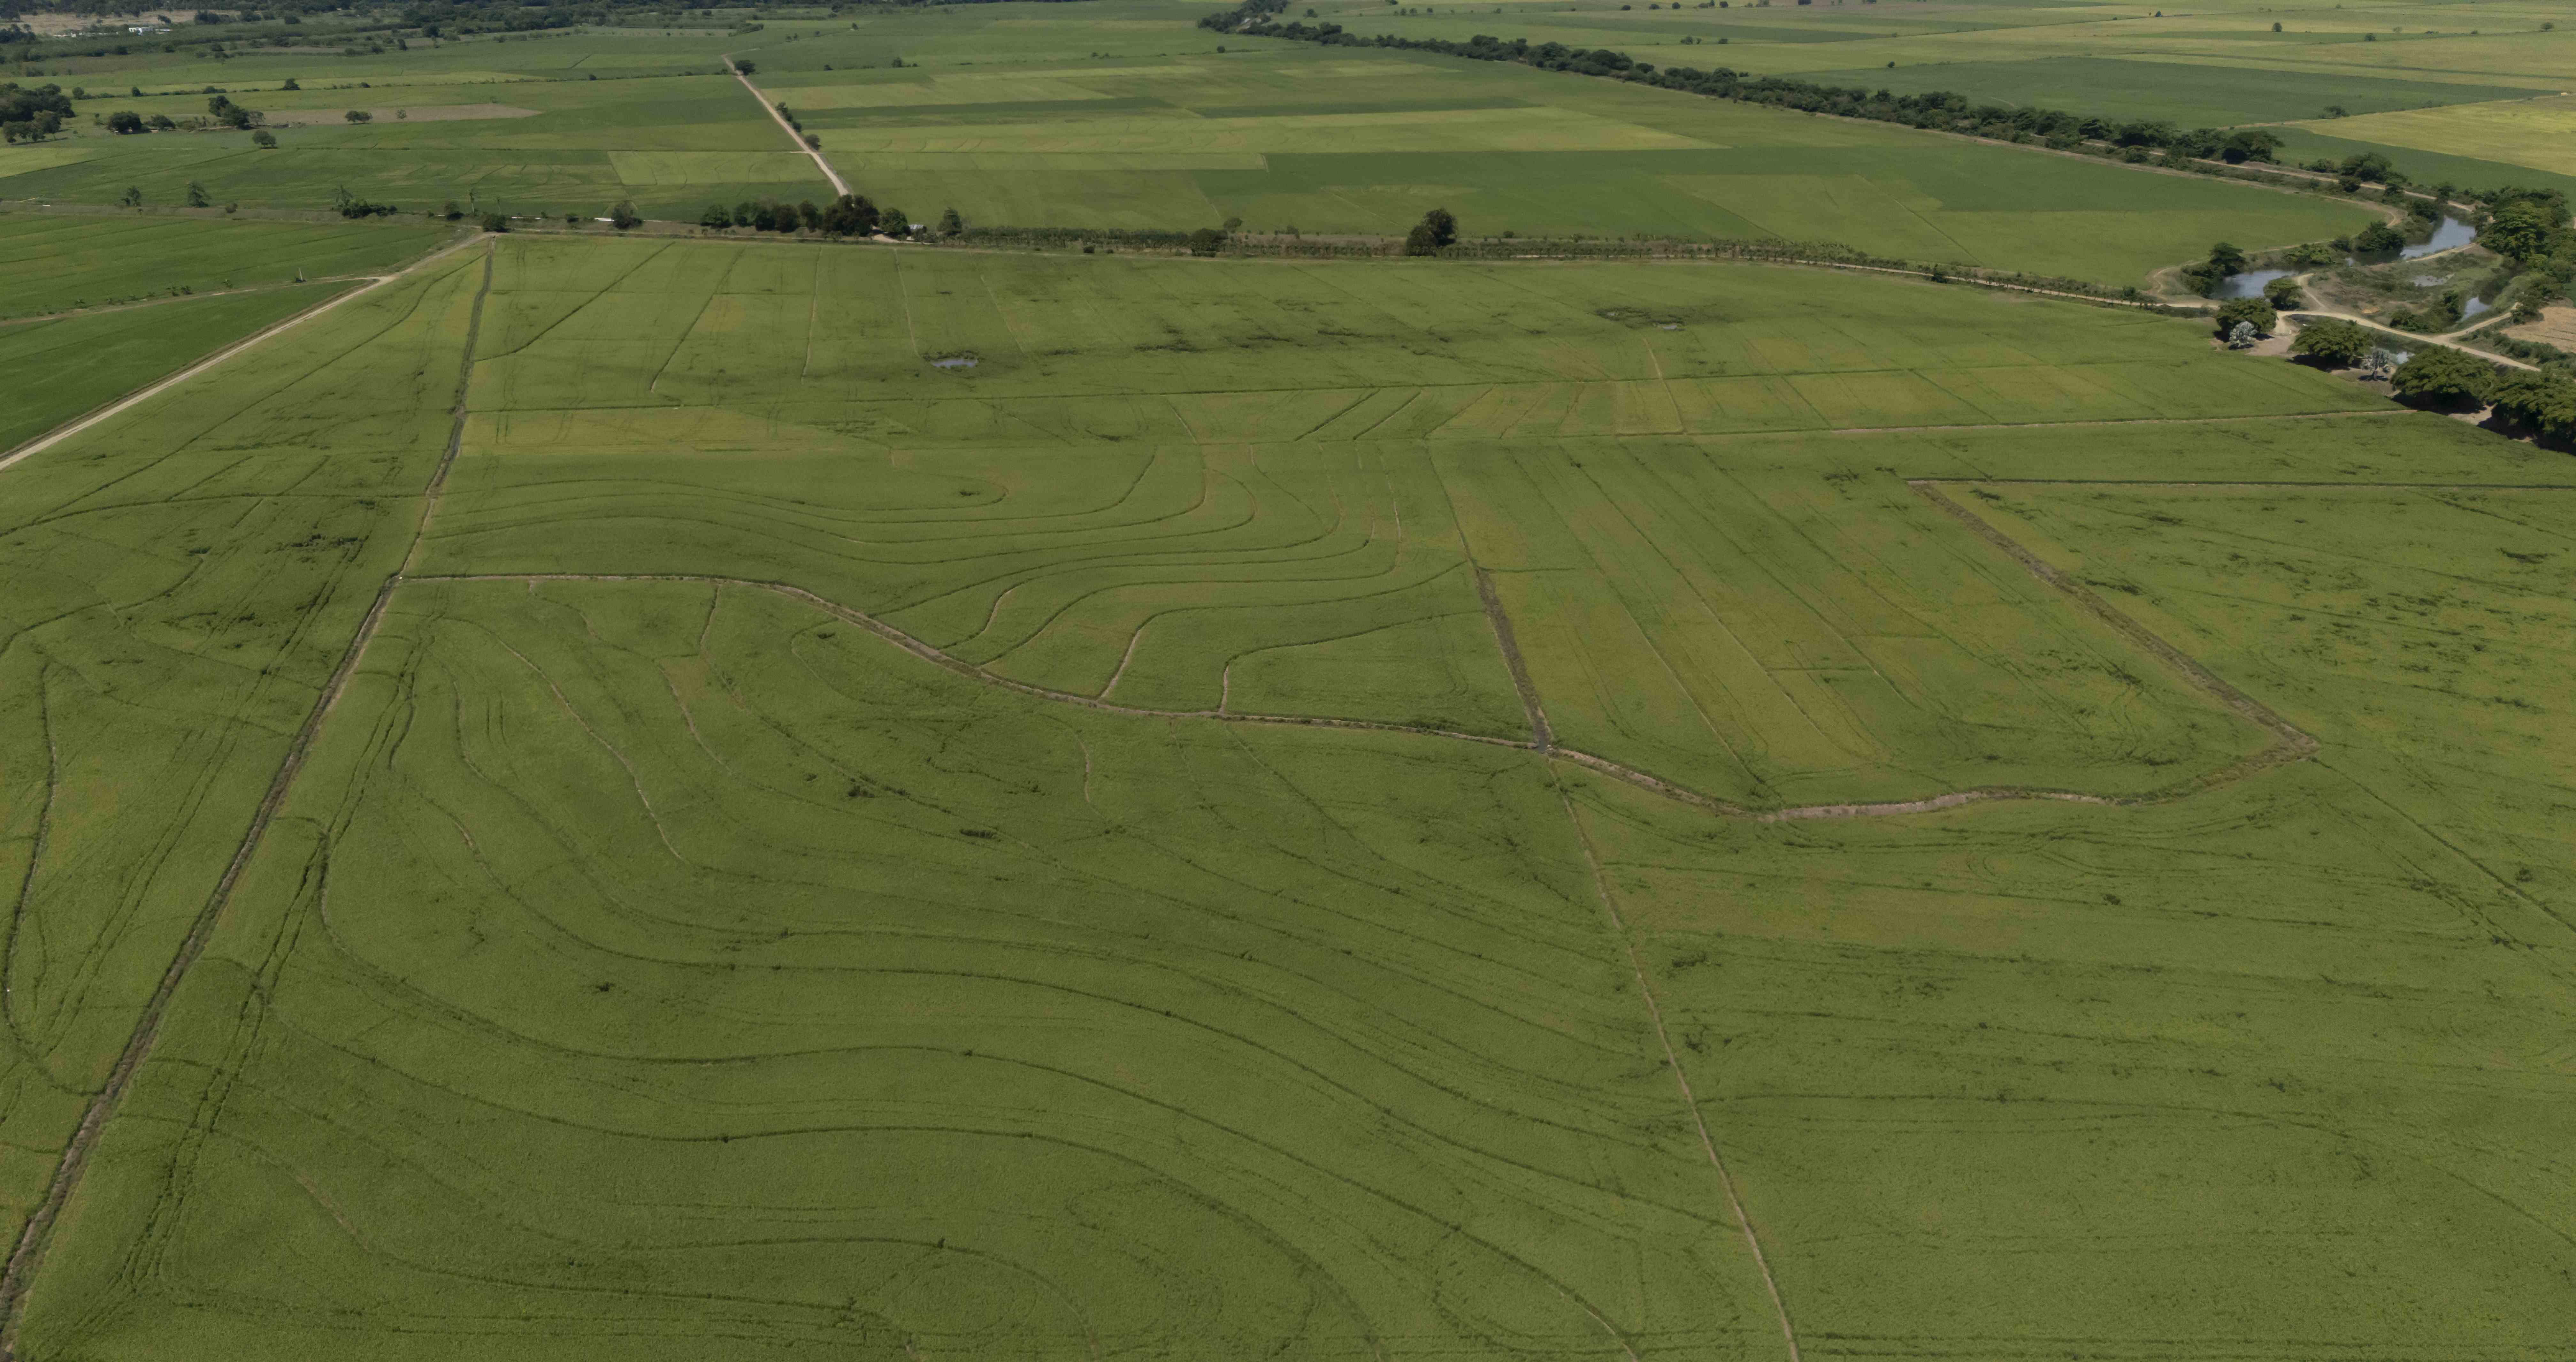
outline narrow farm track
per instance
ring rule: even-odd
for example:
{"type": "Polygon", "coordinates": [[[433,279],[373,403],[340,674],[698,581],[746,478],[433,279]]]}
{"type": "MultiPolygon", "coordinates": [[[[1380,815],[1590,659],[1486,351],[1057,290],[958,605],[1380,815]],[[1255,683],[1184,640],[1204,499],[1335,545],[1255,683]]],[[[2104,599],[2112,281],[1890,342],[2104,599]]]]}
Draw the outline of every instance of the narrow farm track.
{"type": "Polygon", "coordinates": [[[1602,910],[1631,967],[1650,1024],[1691,1119],[1700,1146],[1717,1175],[1729,1210],[1741,1231],[1781,1329],[1790,1362],[1802,1362],[1796,1331],[1756,1230],[1741,1201],[1736,1184],[1672,1042],[1643,960],[1618,908],[1582,820],[1561,781],[1555,781],[1556,792],[1581,849],[1602,910]]]}
{"type": "Polygon", "coordinates": [[[773,101],[768,98],[735,63],[729,53],[724,59],[730,72],[760,103],[771,118],[790,139],[799,152],[810,158],[823,176],[833,187],[836,194],[844,196],[853,193],[847,183],[816,148],[809,146],[773,101]]]}
{"type": "Polygon", "coordinates": [[[127,302],[75,308],[0,319],[0,330],[33,324],[223,298],[274,292],[319,284],[380,282],[390,276],[368,274],[347,274],[326,276],[296,281],[199,292],[127,302]]]}
{"type": "Polygon", "coordinates": [[[368,277],[371,281],[357,288],[346,290],[265,328],[167,376],[0,455],[0,472],[126,411],[175,386],[206,373],[230,359],[371,292],[405,278],[484,238],[478,234],[443,247],[391,274],[368,277]]]}
{"type": "Polygon", "coordinates": [[[1540,698],[1528,672],[1509,618],[1492,584],[1490,573],[1480,566],[1473,568],[1479,597],[1515,688],[1523,703],[1533,735],[1533,747],[1543,752],[1553,750],[1553,736],[1540,698]]]}
{"type": "MultiPolygon", "coordinates": [[[[1244,713],[1223,709],[1173,710],[1124,705],[1005,677],[961,659],[860,611],[787,583],[695,574],[512,573],[424,575],[401,579],[419,582],[669,582],[766,591],[807,603],[959,676],[1027,696],[1128,717],[1199,720],[1408,734],[1560,756],[1606,776],[1722,816],[1767,822],[1918,814],[1989,801],[2022,800],[2133,807],[2171,803],[2311,755],[2318,741],[2238,690],[2083,587],[1923,483],[1910,485],[1961,517],[2043,581],[2067,593],[2220,702],[2282,739],[2264,752],[2154,791],[2122,797],[2026,786],[1979,787],[1915,800],[1825,804],[1762,810],[1712,796],[1615,761],[1545,740],[1511,739],[1426,726],[1353,719],[1244,713]]],[[[1498,638],[1507,638],[1508,620],[1498,624],[1498,638]]],[[[1535,707],[1535,688],[1524,697],[1535,707]]]]}
{"type": "MultiPolygon", "coordinates": [[[[52,1229],[78,1186],[98,1140],[151,1052],[175,991],[208,945],[236,886],[301,771],[320,732],[358,666],[403,577],[389,575],[294,736],[235,851],[152,994],[99,1092],[93,1095],[61,1157],[44,1198],[30,1214],[0,1276],[0,1362],[15,1362],[28,1291],[42,1263],[52,1229]]],[[[413,549],[427,528],[436,497],[460,444],[466,417],[465,399],[484,309],[493,282],[494,260],[488,248],[463,345],[449,442],[431,478],[413,549]]],[[[403,272],[409,273],[478,239],[473,237],[438,251],[403,272]]],[[[126,406],[178,380],[173,378],[127,400],[126,406]]],[[[331,301],[337,303],[366,290],[355,290],[331,301]]]]}
{"type": "MultiPolygon", "coordinates": [[[[2330,309],[2309,307],[2292,310],[2295,317],[2321,317],[2351,322],[2380,335],[2415,344],[2454,344],[2471,332],[2493,324],[2492,319],[2438,335],[2407,332],[2359,315],[2330,309]]],[[[2497,364],[2529,372],[2539,372],[2538,366],[2524,361],[2483,351],[2475,351],[2477,356],[2497,364]]]]}

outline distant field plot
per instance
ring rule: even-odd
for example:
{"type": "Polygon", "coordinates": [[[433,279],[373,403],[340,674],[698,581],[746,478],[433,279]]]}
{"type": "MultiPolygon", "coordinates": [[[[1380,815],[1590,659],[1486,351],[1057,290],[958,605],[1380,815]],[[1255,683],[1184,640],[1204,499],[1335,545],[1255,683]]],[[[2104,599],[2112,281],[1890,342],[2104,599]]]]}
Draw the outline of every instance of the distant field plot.
{"type": "MultiPolygon", "coordinates": [[[[300,209],[330,208],[341,189],[415,213],[455,200],[490,212],[603,215],[619,199],[630,199],[651,217],[694,219],[709,199],[806,198],[829,188],[749,93],[702,61],[697,72],[647,79],[592,81],[563,76],[369,88],[245,89],[237,73],[220,88],[270,116],[279,146],[260,151],[240,132],[83,136],[81,159],[14,170],[19,151],[0,152],[0,196],[107,203],[135,187],[151,205],[180,203],[192,181],[218,202],[300,209]],[[355,126],[342,118],[348,108],[383,110],[372,122],[355,126]]],[[[205,112],[208,95],[184,92],[119,100],[139,113],[184,117],[205,112]]]]}
{"type": "Polygon", "coordinates": [[[449,227],[414,224],[315,225],[130,216],[19,213],[0,215],[0,317],[37,314],[157,295],[182,287],[198,292],[385,271],[451,237],[449,227]]]}
{"type": "MultiPolygon", "coordinates": [[[[822,134],[834,163],[870,194],[909,205],[939,203],[987,225],[1192,226],[1237,216],[1258,230],[1398,232],[1433,205],[1457,212],[1470,233],[1634,233],[1835,241],[1880,253],[2118,280],[2193,254],[2218,237],[2287,241],[2328,237],[2364,224],[2358,211],[2318,201],[1769,110],[1505,66],[1394,54],[1360,55],[1257,40],[1251,54],[1201,55],[1151,65],[1053,66],[1031,74],[1030,105],[989,98],[998,78],[978,72],[823,71],[801,50],[797,67],[763,77],[822,134]]],[[[859,36],[819,36],[821,52],[859,36]]]]}
{"type": "MultiPolygon", "coordinates": [[[[861,192],[930,217],[951,206],[983,225],[1186,229],[1240,217],[1253,229],[1397,233],[1434,205],[1459,213],[1471,234],[1652,234],[1828,240],[1875,252],[2123,282],[2204,253],[2212,240],[2275,246],[2355,232],[2369,217],[2344,205],[1520,68],[1393,52],[1237,38],[1226,53],[1195,22],[1206,8],[1163,0],[1103,0],[1071,10],[1044,4],[912,7],[840,18],[771,18],[757,34],[571,30],[330,59],[263,52],[215,67],[102,61],[94,86],[130,79],[138,113],[197,114],[212,83],[282,123],[279,149],[254,154],[241,133],[78,138],[0,155],[0,195],[110,202],[135,187],[152,203],[178,202],[192,180],[223,200],[308,208],[326,206],[340,187],[401,206],[598,215],[624,197],[655,218],[694,221],[709,203],[812,198],[823,185],[718,63],[727,51],[754,61],[768,95],[789,105],[861,192]],[[339,121],[349,107],[376,115],[361,127],[339,121]]],[[[1318,15],[1395,33],[1468,37],[1471,31],[1621,48],[1662,64],[1853,73],[1904,89],[1926,81],[2007,103],[2079,90],[2107,101],[2086,111],[2200,122],[2309,118],[2334,103],[2358,112],[2521,94],[2538,77],[2343,68],[2245,70],[2235,62],[2356,45],[2359,20],[2295,44],[2250,12],[2185,26],[2007,4],[1901,15],[1892,7],[1637,12],[1590,4],[1444,16],[1335,4],[1318,15]]]]}
{"type": "MultiPolygon", "coordinates": [[[[1727,68],[1869,90],[1958,92],[1979,103],[2039,105],[2117,119],[2160,119],[2190,128],[2322,117],[2330,106],[2360,115],[2558,94],[2576,63],[2576,35],[2548,5],[2480,6],[2474,15],[2454,5],[2406,4],[2352,10],[2229,2],[2184,14],[2125,7],[1966,3],[1919,11],[1907,6],[1622,10],[1613,2],[1427,8],[1332,0],[1317,15],[1360,34],[1465,41],[1477,32],[1579,49],[1608,48],[1666,67],[1727,68]]],[[[2482,156],[2473,137],[2435,141],[2429,151],[2482,156]]],[[[2463,183],[2502,184],[2507,180],[2483,176],[2463,183]]]]}
{"type": "Polygon", "coordinates": [[[2350,139],[2339,134],[2343,121],[2283,125],[2276,130],[2284,137],[2283,159],[2301,162],[2322,158],[2338,162],[2356,155],[2380,155],[2421,181],[2438,184],[2446,181],[2463,186],[2516,185],[2552,189],[2576,196],[2576,177],[2486,158],[2474,144],[2464,150],[2472,154],[2428,151],[2391,144],[2350,139]]]}
{"type": "Polygon", "coordinates": [[[2292,71],[2267,72],[2252,79],[2244,68],[2154,60],[2059,57],[2007,62],[1950,62],[1879,69],[1810,72],[1805,77],[1824,83],[1909,94],[1942,90],[1969,93],[1978,100],[2097,113],[2110,118],[2164,119],[2186,126],[2219,126],[2317,117],[2330,105],[2358,114],[2528,97],[2529,88],[2292,71]]]}
{"type": "Polygon", "coordinates": [[[2336,137],[2429,151],[2462,153],[2564,176],[2576,176],[2576,98],[2556,97],[2452,109],[2428,109],[2309,124],[2310,130],[2336,137]]]}
{"type": "MultiPolygon", "coordinates": [[[[0,686],[1,837],[64,926],[9,954],[20,1003],[109,911],[115,869],[179,845],[181,871],[230,851],[294,724],[324,716],[53,1238],[24,1317],[27,1356],[632,1357],[1646,1359],[2113,1354],[2274,1359],[2550,1356],[2568,1332],[2571,1102],[2560,1079],[2576,937],[2558,676],[2576,642],[2567,461],[2291,365],[2216,352],[2192,322],[1913,282],[1741,265],[1285,263],[511,235],[479,262],[359,304],[381,333],[335,334],[255,422],[175,445],[100,438],[44,459],[20,547],[31,566],[128,516],[238,515],[290,472],[355,497],[289,547],[342,566],[327,584],[269,566],[255,599],[197,604],[187,535],[151,520],[78,656],[207,654],[233,630],[301,629],[216,793],[223,829],[188,823],[165,776],[105,829],[52,813],[82,781],[133,779],[66,641],[0,652],[53,687],[0,686]],[[425,508],[467,328],[476,314],[454,462],[425,508]],[[356,640],[351,683],[323,710],[310,679],[356,640]],[[402,396],[356,422],[337,403],[372,384],[402,396]]],[[[199,878],[95,969],[138,996],[199,878]]],[[[11,1110],[14,1149],[50,1150],[86,1091],[71,1081],[11,1110]]],[[[94,1074],[132,1011],[98,1007],[61,1067],[94,1074]]]]}
{"type": "Polygon", "coordinates": [[[309,284],[228,296],[150,305],[0,327],[0,370],[13,376],[5,397],[0,397],[0,454],[86,411],[105,404],[243,336],[322,301],[349,285],[309,284]]]}

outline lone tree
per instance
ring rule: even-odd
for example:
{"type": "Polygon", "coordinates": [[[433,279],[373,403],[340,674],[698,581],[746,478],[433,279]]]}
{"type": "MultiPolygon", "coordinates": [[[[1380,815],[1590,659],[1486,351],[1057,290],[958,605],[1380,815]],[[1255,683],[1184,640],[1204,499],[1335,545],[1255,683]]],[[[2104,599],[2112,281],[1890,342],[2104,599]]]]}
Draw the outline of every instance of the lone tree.
{"type": "Polygon", "coordinates": [[[632,201],[620,201],[612,210],[610,216],[611,224],[616,230],[623,231],[629,230],[641,224],[643,220],[632,201]]]}
{"type": "Polygon", "coordinates": [[[2326,319],[2307,324],[2300,329],[2291,346],[2292,351],[2307,356],[2328,368],[2347,368],[2360,365],[2373,349],[2373,341],[2368,331],[2353,322],[2336,319],[2326,319]]]}
{"type": "Polygon", "coordinates": [[[254,131],[252,138],[253,145],[260,149],[273,149],[277,147],[278,141],[275,134],[265,129],[254,131]]]}
{"type": "Polygon", "coordinates": [[[2292,310],[2304,305],[2303,295],[2295,279],[2285,276],[2268,281],[2264,287],[2264,300],[2277,310],[2292,310]]]}
{"type": "Polygon", "coordinates": [[[351,109],[345,112],[344,117],[345,121],[351,124],[364,124],[372,121],[372,113],[366,110],[351,109]]]}
{"type": "Polygon", "coordinates": [[[939,235],[950,237],[961,236],[965,229],[965,225],[959,212],[952,206],[943,211],[938,223],[939,235]]]}
{"type": "Polygon", "coordinates": [[[120,135],[130,135],[143,133],[146,126],[141,115],[132,111],[118,111],[109,115],[105,124],[110,132],[120,135]]]}
{"type": "Polygon", "coordinates": [[[2270,335],[2277,326],[2277,313],[2265,300],[2256,298],[2241,298],[2226,302],[2218,310],[2215,320],[2218,333],[2222,336],[2232,336],[2239,323],[2250,325],[2257,335],[2270,335]]]}
{"type": "Polygon", "coordinates": [[[1447,209],[1435,208],[1427,213],[1408,233],[1403,250],[1405,256],[1434,256],[1439,249],[1455,244],[1457,237],[1457,221],[1447,209]]]}
{"type": "Polygon", "coordinates": [[[2390,380],[2396,395],[2415,403],[2439,407],[2458,408],[2484,404],[2497,386],[2497,365],[2455,348],[2433,346],[2413,356],[2396,369],[2390,380]]]}
{"type": "Polygon", "coordinates": [[[201,208],[210,206],[210,200],[203,187],[199,182],[191,181],[186,188],[186,202],[189,207],[201,208]]]}
{"type": "Polygon", "coordinates": [[[746,77],[756,73],[756,63],[749,59],[734,59],[732,64],[737,72],[746,77]]]}
{"type": "Polygon", "coordinates": [[[2180,272],[2201,296],[2212,296],[2226,278],[2243,271],[2248,261],[2244,252],[2230,242],[2214,243],[2205,261],[2184,267],[2180,272]]]}
{"type": "Polygon", "coordinates": [[[832,203],[823,209],[819,226],[827,234],[843,237],[867,233],[875,227],[878,216],[877,208],[862,196],[844,194],[835,198],[832,203]]]}

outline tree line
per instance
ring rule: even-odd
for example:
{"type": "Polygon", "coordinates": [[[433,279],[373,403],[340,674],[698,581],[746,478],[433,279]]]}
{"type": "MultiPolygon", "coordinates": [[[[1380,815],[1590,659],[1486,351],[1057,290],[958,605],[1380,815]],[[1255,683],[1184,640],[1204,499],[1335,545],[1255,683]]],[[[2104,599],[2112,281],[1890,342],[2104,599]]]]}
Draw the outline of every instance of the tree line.
{"type": "MultiPolygon", "coordinates": [[[[2142,162],[2155,149],[2181,159],[2274,163],[2282,140],[2264,128],[2182,128],[2163,120],[2125,120],[2038,107],[1975,103],[1964,95],[1941,91],[1904,95],[1731,70],[1655,66],[1611,49],[1586,49],[1478,34],[1463,43],[1445,39],[1355,35],[1332,23],[1280,22],[1288,0],[1243,0],[1234,9],[1202,17],[1200,26],[1214,31],[1343,46],[1368,46],[1420,51],[1636,82],[1710,97],[2018,142],[2039,142],[2062,150],[2102,143],[2142,162]]],[[[2336,162],[2311,163],[2306,169],[2339,177],[2348,193],[2366,182],[2403,187],[2413,182],[2377,154],[2364,153],[2336,162]]],[[[2445,185],[2446,194],[2483,202],[2529,193],[2514,187],[2462,192],[2445,185]]]]}
{"type": "Polygon", "coordinates": [[[2030,106],[1976,105],[1964,95],[1939,91],[1908,95],[1828,85],[1778,76],[1755,76],[1725,68],[1657,67],[1612,49],[1586,49],[1478,34],[1463,43],[1438,38],[1362,37],[1331,23],[1278,22],[1286,0],[1246,0],[1233,11],[1203,17],[1199,25],[1216,31],[1348,46],[1371,46],[1432,52],[1476,60],[1521,63],[1538,69],[1628,80],[1717,98],[2013,140],[2098,141],[2117,146],[2179,151],[2187,157],[2272,162],[2282,141],[2265,129],[2183,129],[2162,120],[2118,120],[2030,106]]]}
{"type": "MultiPolygon", "coordinates": [[[[720,204],[708,206],[698,224],[712,230],[746,228],[758,231],[787,233],[804,232],[843,237],[881,233],[898,236],[910,235],[913,226],[907,213],[890,205],[881,206],[860,195],[842,195],[823,206],[808,200],[793,205],[772,200],[742,202],[730,209],[720,204]]],[[[940,223],[945,235],[955,235],[964,228],[954,208],[947,210],[940,223]]]]}

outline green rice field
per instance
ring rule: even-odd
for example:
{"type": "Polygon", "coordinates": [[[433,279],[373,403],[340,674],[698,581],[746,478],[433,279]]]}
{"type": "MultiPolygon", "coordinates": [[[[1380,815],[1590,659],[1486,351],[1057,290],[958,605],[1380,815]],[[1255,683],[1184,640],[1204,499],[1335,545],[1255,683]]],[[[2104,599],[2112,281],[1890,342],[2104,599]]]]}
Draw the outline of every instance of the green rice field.
{"type": "Polygon", "coordinates": [[[3,1201],[45,1244],[13,1327],[21,1357],[1027,1358],[2556,1357],[2574,1325],[2566,1052],[2576,881],[2563,815],[2576,485],[2565,457],[2389,403],[2343,378],[2211,348],[2204,323],[1922,282],[1739,264],[1281,262],[513,234],[430,263],[1,473],[0,869],[15,883],[3,1201]],[[59,1201],[54,1156],[103,1090],[112,1112],[59,1201]]]}
{"type": "Polygon", "coordinates": [[[13,377],[6,399],[0,399],[0,458],[30,438],[186,366],[191,361],[332,297],[347,286],[323,283],[271,288],[224,296],[172,301],[0,326],[0,367],[13,377]]]}
{"type": "Polygon", "coordinates": [[[35,315],[138,300],[387,272],[453,237],[452,231],[413,224],[310,224],[287,222],[247,222],[134,215],[0,213],[0,318],[35,315]]]}

